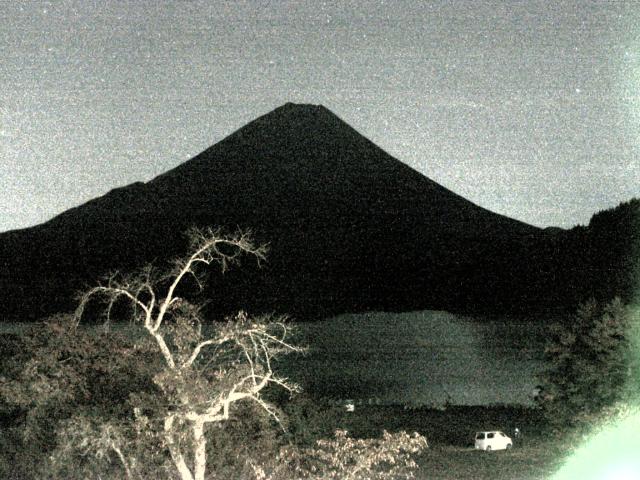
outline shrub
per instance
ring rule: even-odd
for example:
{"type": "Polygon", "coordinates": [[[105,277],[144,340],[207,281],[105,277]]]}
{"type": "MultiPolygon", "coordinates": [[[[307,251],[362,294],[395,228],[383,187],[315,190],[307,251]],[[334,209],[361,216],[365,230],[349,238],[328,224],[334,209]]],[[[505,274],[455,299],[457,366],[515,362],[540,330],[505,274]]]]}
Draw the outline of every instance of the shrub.
{"type": "Polygon", "coordinates": [[[336,430],[333,438],[318,440],[313,447],[301,448],[290,446],[282,449],[274,464],[252,467],[257,480],[284,480],[294,478],[298,479],[321,480],[339,479],[386,480],[402,478],[415,478],[414,472],[419,468],[413,457],[427,448],[427,439],[416,433],[409,435],[405,432],[389,433],[384,431],[381,438],[358,439],[351,438],[345,430],[336,430]]]}
{"type": "Polygon", "coordinates": [[[0,383],[0,396],[11,413],[12,422],[8,429],[12,438],[13,447],[24,459],[11,462],[12,476],[31,478],[38,476],[49,476],[55,468],[51,461],[59,443],[59,433],[66,423],[78,418],[107,419],[114,421],[125,421],[128,416],[127,402],[131,393],[154,389],[153,385],[135,365],[147,364],[149,359],[144,352],[135,350],[133,341],[117,333],[93,332],[78,328],[73,317],[60,315],[51,318],[41,325],[34,326],[24,335],[20,353],[11,359],[12,366],[0,383]]]}
{"type": "Polygon", "coordinates": [[[612,405],[623,397],[631,375],[630,352],[628,337],[631,321],[630,310],[623,305],[619,299],[615,299],[602,307],[593,301],[580,305],[572,321],[555,327],[552,333],[552,338],[545,350],[546,357],[551,365],[549,369],[541,375],[541,390],[537,398],[546,418],[551,425],[557,427],[576,426],[588,423],[604,408],[612,405]]]}

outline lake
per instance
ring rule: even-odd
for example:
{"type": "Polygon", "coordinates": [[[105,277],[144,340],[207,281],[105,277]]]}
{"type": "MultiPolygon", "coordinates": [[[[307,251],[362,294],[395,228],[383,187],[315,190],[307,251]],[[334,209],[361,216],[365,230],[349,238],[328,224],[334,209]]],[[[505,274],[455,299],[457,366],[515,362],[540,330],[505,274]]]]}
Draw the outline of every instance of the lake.
{"type": "Polygon", "coordinates": [[[334,399],[351,399],[363,403],[400,404],[411,406],[454,404],[465,405],[509,404],[532,406],[537,374],[544,368],[543,356],[545,337],[549,327],[540,322],[527,322],[510,319],[479,319],[436,311],[420,311],[407,313],[373,313],[337,316],[321,322],[300,324],[301,333],[310,350],[306,356],[291,356],[280,366],[281,372],[313,392],[334,399]]]}

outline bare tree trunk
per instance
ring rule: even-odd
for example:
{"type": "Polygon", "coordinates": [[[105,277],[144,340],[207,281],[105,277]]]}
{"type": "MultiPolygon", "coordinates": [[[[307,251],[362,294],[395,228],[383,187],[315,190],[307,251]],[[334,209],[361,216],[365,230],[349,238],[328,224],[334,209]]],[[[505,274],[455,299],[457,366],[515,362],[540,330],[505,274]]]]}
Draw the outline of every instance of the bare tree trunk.
{"type": "Polygon", "coordinates": [[[132,480],[133,478],[131,470],[125,457],[121,450],[115,445],[116,444],[112,442],[111,447],[117,455],[121,462],[125,470],[127,480],[132,480]]]}
{"type": "Polygon", "coordinates": [[[173,429],[174,416],[170,416],[165,419],[164,426],[165,432],[165,436],[172,460],[179,473],[181,480],[194,480],[194,477],[186,463],[183,455],[179,448],[174,443],[172,428],[173,429]]]}
{"type": "Polygon", "coordinates": [[[204,480],[206,467],[206,439],[204,435],[204,421],[196,421],[193,426],[194,444],[194,480],[204,480]]]}
{"type": "Polygon", "coordinates": [[[172,446],[170,449],[171,456],[174,463],[179,473],[181,480],[194,480],[194,478],[184,459],[182,453],[172,446]]]}

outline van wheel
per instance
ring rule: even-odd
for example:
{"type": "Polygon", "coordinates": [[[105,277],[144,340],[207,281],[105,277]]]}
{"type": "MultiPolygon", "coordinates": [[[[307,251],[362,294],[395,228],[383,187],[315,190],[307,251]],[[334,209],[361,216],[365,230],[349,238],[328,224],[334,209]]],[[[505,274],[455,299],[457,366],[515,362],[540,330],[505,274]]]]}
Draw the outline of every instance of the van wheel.
{"type": "Polygon", "coordinates": [[[491,450],[491,446],[487,446],[485,450],[485,451],[490,452],[491,450]]]}
{"type": "Polygon", "coordinates": [[[512,449],[512,444],[507,444],[506,449],[508,450],[512,449]]]}

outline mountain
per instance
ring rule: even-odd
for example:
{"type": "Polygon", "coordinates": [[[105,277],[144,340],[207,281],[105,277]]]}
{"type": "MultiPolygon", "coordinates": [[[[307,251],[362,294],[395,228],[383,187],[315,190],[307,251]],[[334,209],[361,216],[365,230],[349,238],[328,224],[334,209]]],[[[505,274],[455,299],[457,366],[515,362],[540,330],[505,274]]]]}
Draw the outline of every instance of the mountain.
{"type": "Polygon", "coordinates": [[[185,231],[192,226],[221,226],[230,230],[251,228],[257,240],[271,245],[267,264],[259,270],[249,262],[224,275],[213,275],[207,292],[211,310],[220,313],[237,310],[286,312],[301,318],[374,310],[403,311],[429,308],[459,311],[509,311],[552,306],[562,299],[546,296],[549,278],[557,277],[555,245],[564,242],[565,231],[543,230],[491,212],[468,201],[393,158],[322,106],[287,104],[255,120],[188,161],[146,183],[135,183],[112,191],[35,227],[0,234],[0,315],[6,320],[29,320],[73,308],[73,293],[95,283],[100,276],[113,270],[127,271],[150,262],[160,267],[170,258],[186,251],[185,231]]]}

